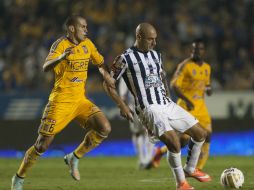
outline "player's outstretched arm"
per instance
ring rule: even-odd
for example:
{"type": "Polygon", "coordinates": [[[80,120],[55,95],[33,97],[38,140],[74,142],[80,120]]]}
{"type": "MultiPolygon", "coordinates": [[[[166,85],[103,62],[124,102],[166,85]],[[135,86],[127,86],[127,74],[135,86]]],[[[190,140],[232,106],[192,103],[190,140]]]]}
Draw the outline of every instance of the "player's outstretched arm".
{"type": "Polygon", "coordinates": [[[44,64],[43,65],[43,71],[46,72],[50,71],[52,69],[59,63],[63,60],[69,55],[72,53],[72,46],[71,48],[67,48],[64,52],[64,53],[59,56],[55,58],[50,60],[46,60],[44,64]]]}
{"type": "Polygon", "coordinates": [[[104,81],[106,82],[108,86],[115,89],[115,79],[112,78],[109,73],[108,70],[107,66],[105,64],[101,64],[98,68],[99,68],[99,71],[103,77],[104,81]]]}
{"type": "Polygon", "coordinates": [[[118,94],[115,88],[110,87],[104,80],[103,85],[104,89],[108,96],[110,96],[117,105],[119,107],[121,116],[133,122],[133,114],[132,110],[128,107],[118,94]]]}

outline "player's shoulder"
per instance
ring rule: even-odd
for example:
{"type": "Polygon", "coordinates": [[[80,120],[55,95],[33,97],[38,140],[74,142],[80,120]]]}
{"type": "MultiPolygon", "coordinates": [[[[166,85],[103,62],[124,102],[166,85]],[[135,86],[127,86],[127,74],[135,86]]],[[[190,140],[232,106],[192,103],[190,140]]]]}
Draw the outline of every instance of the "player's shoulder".
{"type": "Polygon", "coordinates": [[[121,55],[122,56],[126,56],[135,52],[134,51],[132,48],[129,48],[125,50],[121,55]]]}
{"type": "Polygon", "coordinates": [[[183,69],[188,67],[191,66],[192,63],[190,58],[188,58],[184,60],[178,64],[177,69],[179,71],[183,70],[183,69]]]}
{"type": "Polygon", "coordinates": [[[91,46],[95,46],[91,39],[90,38],[86,38],[81,42],[84,44],[91,47],[91,46]]]}
{"type": "Polygon", "coordinates": [[[53,44],[57,44],[62,43],[68,40],[66,36],[62,36],[60,37],[53,42],[53,44]]]}
{"type": "Polygon", "coordinates": [[[61,46],[67,42],[67,38],[64,36],[61,37],[54,41],[52,45],[51,44],[50,52],[54,52],[55,51],[57,47],[61,46]]]}
{"type": "Polygon", "coordinates": [[[83,43],[93,44],[92,40],[90,38],[86,37],[82,42],[83,43]]]}
{"type": "Polygon", "coordinates": [[[205,67],[209,69],[211,68],[210,64],[206,62],[203,63],[204,67],[205,67]]]}

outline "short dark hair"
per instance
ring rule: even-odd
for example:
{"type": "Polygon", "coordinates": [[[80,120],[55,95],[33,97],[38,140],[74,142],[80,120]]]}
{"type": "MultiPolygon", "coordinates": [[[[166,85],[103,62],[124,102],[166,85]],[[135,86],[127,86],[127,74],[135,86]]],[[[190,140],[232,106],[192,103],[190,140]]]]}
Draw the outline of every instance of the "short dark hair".
{"type": "Polygon", "coordinates": [[[70,16],[66,19],[65,24],[66,29],[71,25],[75,26],[77,24],[77,20],[80,18],[83,18],[81,16],[77,15],[73,15],[71,16],[70,16]]]}
{"type": "Polygon", "coordinates": [[[197,38],[195,39],[194,39],[192,43],[201,43],[205,44],[205,42],[203,38],[197,38]]]}

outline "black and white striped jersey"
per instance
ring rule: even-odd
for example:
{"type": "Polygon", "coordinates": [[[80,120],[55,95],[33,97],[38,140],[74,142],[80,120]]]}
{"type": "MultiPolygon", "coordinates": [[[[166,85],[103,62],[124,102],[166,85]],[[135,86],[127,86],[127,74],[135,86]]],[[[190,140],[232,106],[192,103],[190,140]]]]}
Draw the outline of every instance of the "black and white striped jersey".
{"type": "Polygon", "coordinates": [[[166,90],[161,78],[161,74],[163,71],[161,59],[161,55],[154,50],[147,52],[143,52],[139,51],[136,47],[131,47],[118,57],[116,59],[114,63],[111,68],[111,76],[117,80],[122,76],[128,88],[134,96],[135,100],[135,105],[140,107],[142,109],[147,106],[152,104],[156,104],[165,105],[171,101],[166,94],[166,90]]]}

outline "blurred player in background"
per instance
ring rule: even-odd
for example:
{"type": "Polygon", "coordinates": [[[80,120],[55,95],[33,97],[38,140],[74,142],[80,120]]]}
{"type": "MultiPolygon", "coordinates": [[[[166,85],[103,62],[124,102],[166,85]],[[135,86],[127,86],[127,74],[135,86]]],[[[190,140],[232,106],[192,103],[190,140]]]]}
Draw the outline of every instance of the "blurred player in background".
{"type": "Polygon", "coordinates": [[[27,173],[37,160],[48,148],[57,133],[61,132],[74,118],[86,132],[83,142],[71,153],[66,155],[64,159],[66,163],[69,167],[71,176],[76,180],[80,180],[80,176],[78,168],[79,159],[85,154],[100,144],[107,137],[111,130],[110,124],[108,120],[98,107],[86,98],[85,93],[85,87],[87,76],[88,65],[90,61],[97,66],[107,84],[113,88],[112,79],[106,69],[103,56],[98,52],[95,46],[89,38],[87,38],[87,22],[82,16],[71,16],[66,21],[66,25],[67,35],[57,40],[52,46],[43,66],[43,71],[53,71],[55,76],[55,83],[50,95],[48,103],[45,108],[38,131],[39,133],[38,137],[34,145],[29,148],[26,152],[23,160],[17,172],[12,179],[12,190],[22,190],[23,183],[27,173]]]}
{"type": "MultiPolygon", "coordinates": [[[[209,155],[210,141],[211,134],[212,130],[211,123],[211,118],[208,111],[205,101],[205,93],[209,96],[212,94],[211,83],[210,79],[211,71],[210,65],[204,61],[205,51],[205,45],[202,39],[196,39],[192,44],[192,48],[190,57],[186,59],[178,65],[177,69],[171,81],[171,87],[175,92],[179,99],[178,98],[177,104],[181,106],[199,120],[201,127],[207,131],[207,137],[202,147],[200,156],[197,165],[197,170],[202,170],[204,167],[209,155]]],[[[165,145],[164,147],[158,148],[153,159],[153,166],[158,168],[161,156],[167,152],[167,148],[165,145]]],[[[181,135],[181,143],[182,147],[185,146],[190,138],[188,135],[181,135]]]]}
{"type": "MultiPolygon", "coordinates": [[[[132,134],[132,141],[136,152],[138,157],[138,161],[139,169],[150,169],[153,156],[154,144],[149,141],[149,139],[146,128],[143,126],[135,112],[133,112],[133,122],[128,121],[130,122],[129,123],[130,130],[132,134]]],[[[119,91],[119,95],[132,110],[135,110],[134,106],[135,104],[134,99],[131,93],[128,89],[123,79],[121,78],[118,85],[119,91]]]]}
{"type": "MultiPolygon", "coordinates": [[[[122,77],[135,99],[135,110],[142,123],[147,129],[151,138],[161,140],[168,148],[167,160],[174,176],[177,190],[193,190],[194,188],[187,182],[186,177],[193,177],[202,182],[211,180],[207,174],[196,170],[196,166],[201,149],[206,137],[206,132],[201,128],[199,123],[192,115],[176,104],[168,97],[167,88],[167,84],[164,70],[162,66],[161,55],[153,49],[156,44],[157,33],[154,27],[148,23],[140,23],[136,29],[136,40],[134,46],[127,49],[124,53],[119,56],[117,56],[111,68],[111,75],[115,80],[119,80],[122,77]],[[185,166],[182,168],[181,157],[181,151],[179,137],[175,131],[188,134],[192,137],[189,143],[188,157],[185,166]]],[[[116,90],[104,83],[105,90],[119,106],[125,103],[119,97],[116,90]]],[[[129,119],[130,119],[129,110],[122,106],[120,109],[122,115],[129,119]]]]}

